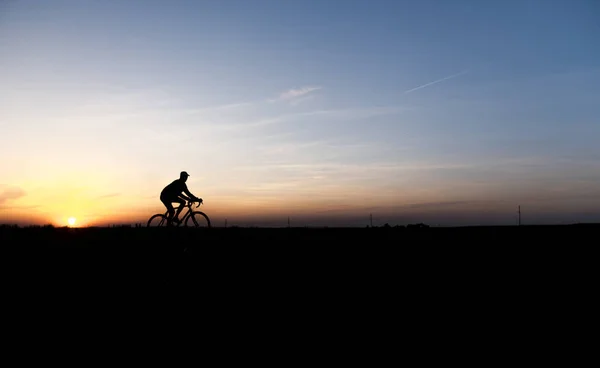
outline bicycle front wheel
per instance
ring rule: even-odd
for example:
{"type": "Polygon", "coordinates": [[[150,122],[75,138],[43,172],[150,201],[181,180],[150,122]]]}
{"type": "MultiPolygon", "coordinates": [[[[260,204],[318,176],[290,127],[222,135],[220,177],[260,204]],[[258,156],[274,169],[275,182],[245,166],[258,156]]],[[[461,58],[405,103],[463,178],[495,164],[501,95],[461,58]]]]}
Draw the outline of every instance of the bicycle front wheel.
{"type": "Polygon", "coordinates": [[[167,219],[165,215],[161,214],[155,214],[148,220],[147,227],[158,227],[167,226],[167,219]]]}
{"type": "Polygon", "coordinates": [[[201,228],[210,228],[211,226],[210,220],[208,216],[202,212],[198,211],[193,211],[190,215],[186,220],[185,226],[186,225],[187,226],[201,228]]]}

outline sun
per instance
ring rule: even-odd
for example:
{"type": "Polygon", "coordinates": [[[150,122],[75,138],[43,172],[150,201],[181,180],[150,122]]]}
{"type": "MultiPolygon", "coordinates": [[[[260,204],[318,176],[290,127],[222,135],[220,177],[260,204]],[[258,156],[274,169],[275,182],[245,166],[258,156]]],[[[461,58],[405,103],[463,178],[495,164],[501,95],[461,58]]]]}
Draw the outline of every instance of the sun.
{"type": "Polygon", "coordinates": [[[69,225],[69,226],[73,226],[76,222],[76,218],[74,217],[69,217],[67,221],[69,225]]]}

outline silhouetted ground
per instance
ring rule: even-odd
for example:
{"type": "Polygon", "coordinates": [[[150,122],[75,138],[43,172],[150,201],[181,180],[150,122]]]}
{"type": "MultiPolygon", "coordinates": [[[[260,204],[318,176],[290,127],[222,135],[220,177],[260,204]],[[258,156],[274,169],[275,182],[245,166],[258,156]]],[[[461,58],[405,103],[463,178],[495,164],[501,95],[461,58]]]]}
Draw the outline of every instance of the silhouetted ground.
{"type": "Polygon", "coordinates": [[[593,268],[589,267],[600,230],[600,225],[434,228],[217,228],[204,230],[179,228],[0,228],[0,239],[6,287],[21,296],[37,296],[47,304],[61,295],[72,298],[82,293],[127,298],[135,295],[160,301],[196,297],[195,307],[208,303],[213,308],[246,308],[267,302],[280,309],[291,304],[305,308],[319,308],[332,301],[342,301],[355,305],[367,303],[372,308],[407,307],[435,312],[441,305],[445,310],[454,303],[463,304],[466,298],[480,308],[491,303],[513,308],[508,304],[558,290],[578,290],[578,280],[590,279],[593,268]]]}

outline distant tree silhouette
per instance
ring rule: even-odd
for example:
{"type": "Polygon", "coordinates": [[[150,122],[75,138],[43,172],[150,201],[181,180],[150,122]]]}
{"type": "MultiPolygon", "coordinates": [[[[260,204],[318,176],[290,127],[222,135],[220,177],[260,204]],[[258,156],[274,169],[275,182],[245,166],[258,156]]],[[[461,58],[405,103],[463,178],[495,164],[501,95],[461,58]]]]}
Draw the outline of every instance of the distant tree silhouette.
{"type": "Polygon", "coordinates": [[[407,228],[429,228],[429,225],[427,225],[423,223],[419,223],[415,224],[411,224],[407,225],[407,228]]]}

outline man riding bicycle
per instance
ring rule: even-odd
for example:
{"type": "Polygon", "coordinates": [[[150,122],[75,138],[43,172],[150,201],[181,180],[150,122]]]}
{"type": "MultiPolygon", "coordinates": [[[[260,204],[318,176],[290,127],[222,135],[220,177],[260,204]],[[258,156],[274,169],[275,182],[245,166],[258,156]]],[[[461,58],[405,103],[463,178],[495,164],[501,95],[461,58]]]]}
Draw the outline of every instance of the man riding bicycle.
{"type": "Polygon", "coordinates": [[[160,199],[167,209],[168,213],[167,223],[170,225],[174,222],[178,223],[182,221],[177,218],[182,211],[187,200],[188,201],[196,201],[202,203],[202,199],[195,196],[189,191],[185,183],[190,175],[183,170],[180,174],[180,178],[175,180],[166,186],[161,192],[160,199]],[[179,203],[176,214],[172,203],[179,203]]]}

